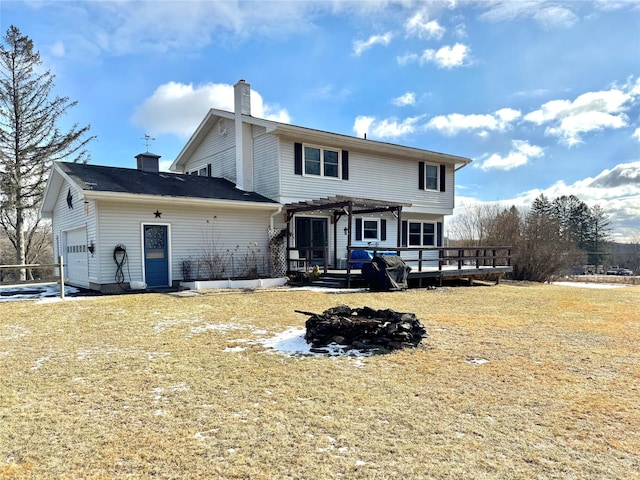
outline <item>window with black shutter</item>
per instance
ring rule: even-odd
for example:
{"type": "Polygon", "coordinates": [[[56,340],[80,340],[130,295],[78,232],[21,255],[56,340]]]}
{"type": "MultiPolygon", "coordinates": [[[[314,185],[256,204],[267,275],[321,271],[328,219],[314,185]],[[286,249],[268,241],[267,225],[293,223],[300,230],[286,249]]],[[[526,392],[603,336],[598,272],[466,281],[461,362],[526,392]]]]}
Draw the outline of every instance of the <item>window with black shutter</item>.
{"type": "Polygon", "coordinates": [[[427,163],[425,162],[418,162],[419,190],[432,190],[444,192],[446,187],[446,166],[427,163]]]}
{"type": "Polygon", "coordinates": [[[296,175],[302,175],[303,173],[302,160],[302,144],[300,143],[295,143],[294,146],[294,171],[296,175]]]}
{"type": "Polygon", "coordinates": [[[349,180],[349,152],[345,150],[342,150],[342,180],[349,180]]]}

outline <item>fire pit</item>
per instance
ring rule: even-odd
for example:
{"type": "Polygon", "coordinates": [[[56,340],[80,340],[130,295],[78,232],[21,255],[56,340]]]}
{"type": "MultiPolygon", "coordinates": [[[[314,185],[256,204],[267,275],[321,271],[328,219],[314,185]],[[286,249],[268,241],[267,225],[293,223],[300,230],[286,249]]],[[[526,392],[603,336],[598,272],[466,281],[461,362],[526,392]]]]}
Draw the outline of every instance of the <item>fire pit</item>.
{"type": "Polygon", "coordinates": [[[382,310],[377,310],[367,307],[353,309],[346,305],[342,305],[325,310],[322,314],[318,314],[296,310],[296,312],[310,316],[306,322],[306,331],[305,340],[310,343],[313,349],[320,349],[334,343],[349,348],[361,350],[371,350],[375,349],[387,351],[405,348],[416,348],[424,338],[428,338],[428,334],[421,323],[413,313],[401,313],[390,309],[382,310]]]}

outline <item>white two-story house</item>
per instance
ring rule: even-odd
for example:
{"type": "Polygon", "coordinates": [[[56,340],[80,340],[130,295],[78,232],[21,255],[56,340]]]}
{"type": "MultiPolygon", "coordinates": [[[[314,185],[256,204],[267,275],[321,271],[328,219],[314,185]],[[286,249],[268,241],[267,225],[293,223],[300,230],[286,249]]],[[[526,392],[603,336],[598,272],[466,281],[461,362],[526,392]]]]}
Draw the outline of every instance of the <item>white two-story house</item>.
{"type": "Polygon", "coordinates": [[[235,112],[211,109],[172,164],[169,173],[158,172],[158,156],[148,153],[137,155],[138,169],[129,169],[57,162],[52,170],[41,211],[44,217],[52,218],[55,255],[63,255],[71,284],[102,290],[127,287],[128,282],[143,282],[150,286],[168,286],[185,279],[206,276],[221,278],[249,275],[277,275],[285,272],[291,252],[316,264],[331,268],[344,268],[349,248],[437,247],[442,244],[445,216],[453,214],[455,173],[472,160],[462,157],[311,129],[252,117],[250,85],[241,79],[235,86],[235,112]]]}

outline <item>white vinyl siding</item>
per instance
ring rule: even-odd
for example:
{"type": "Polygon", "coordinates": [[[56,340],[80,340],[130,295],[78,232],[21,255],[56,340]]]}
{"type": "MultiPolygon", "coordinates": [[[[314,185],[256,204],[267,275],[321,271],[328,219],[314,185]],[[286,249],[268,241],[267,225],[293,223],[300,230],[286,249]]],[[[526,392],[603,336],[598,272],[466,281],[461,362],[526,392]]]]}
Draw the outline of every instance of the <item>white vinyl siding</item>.
{"type": "Polygon", "coordinates": [[[103,233],[102,242],[103,253],[100,258],[103,273],[100,283],[114,283],[116,268],[113,258],[113,250],[117,244],[124,244],[127,250],[128,264],[124,271],[127,282],[130,274],[132,280],[142,280],[143,266],[141,232],[141,223],[170,225],[171,264],[170,268],[172,280],[182,280],[181,262],[184,258],[196,261],[205,254],[218,252],[229,257],[233,253],[236,271],[240,271],[248,253],[255,251],[260,258],[262,268],[263,257],[268,258],[268,234],[269,218],[272,211],[264,210],[254,211],[245,209],[212,207],[184,207],[147,205],[136,206],[113,202],[106,203],[100,202],[100,222],[103,233]],[[154,218],[155,207],[162,213],[161,218],[154,218]]]}
{"type": "Polygon", "coordinates": [[[336,180],[321,177],[295,175],[294,167],[294,139],[280,139],[281,162],[281,188],[278,200],[282,203],[288,203],[337,195],[341,195],[408,203],[413,204],[405,210],[411,212],[443,215],[452,214],[454,205],[454,175],[453,166],[446,165],[445,184],[445,193],[438,190],[419,190],[418,185],[418,162],[414,160],[407,160],[400,158],[392,158],[360,153],[354,150],[349,150],[349,180],[336,180]]]}
{"type": "Polygon", "coordinates": [[[264,127],[254,127],[253,147],[254,157],[254,191],[271,199],[277,199],[280,183],[280,166],[278,160],[279,146],[277,136],[264,133],[264,127]]]}
{"type": "Polygon", "coordinates": [[[207,135],[196,149],[183,168],[183,172],[197,172],[211,164],[211,176],[216,177],[224,178],[235,183],[236,174],[235,169],[235,139],[234,135],[235,129],[234,122],[227,119],[221,119],[207,135]]]}
{"type": "MultiPolygon", "coordinates": [[[[63,181],[53,210],[52,223],[52,230],[53,250],[56,263],[58,256],[62,255],[67,262],[65,239],[65,232],[81,228],[85,228],[88,242],[94,241],[94,246],[96,243],[96,235],[95,220],[93,214],[95,207],[94,202],[85,202],[82,192],[71,187],[73,209],[68,207],[67,198],[70,186],[68,182],[63,181]]],[[[97,277],[98,273],[98,265],[95,259],[95,255],[85,252],[87,259],[87,275],[90,281],[97,277]]]]}

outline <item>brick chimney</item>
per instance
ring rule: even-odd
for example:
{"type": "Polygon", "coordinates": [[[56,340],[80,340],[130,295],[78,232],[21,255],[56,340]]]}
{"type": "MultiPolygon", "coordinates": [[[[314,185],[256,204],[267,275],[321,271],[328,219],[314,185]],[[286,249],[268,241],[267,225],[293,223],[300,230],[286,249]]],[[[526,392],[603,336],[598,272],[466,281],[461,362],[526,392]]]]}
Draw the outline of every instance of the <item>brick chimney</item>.
{"type": "Polygon", "coordinates": [[[159,172],[159,159],[162,156],[147,152],[146,152],[145,153],[141,153],[135,156],[137,160],[137,169],[143,171],[157,173],[159,172]]]}
{"type": "Polygon", "coordinates": [[[250,101],[250,84],[243,80],[239,80],[234,86],[235,137],[236,159],[236,187],[245,191],[253,191],[253,163],[252,140],[252,132],[251,125],[243,122],[242,116],[251,116],[250,101]]]}

